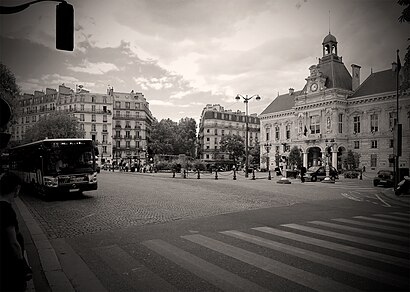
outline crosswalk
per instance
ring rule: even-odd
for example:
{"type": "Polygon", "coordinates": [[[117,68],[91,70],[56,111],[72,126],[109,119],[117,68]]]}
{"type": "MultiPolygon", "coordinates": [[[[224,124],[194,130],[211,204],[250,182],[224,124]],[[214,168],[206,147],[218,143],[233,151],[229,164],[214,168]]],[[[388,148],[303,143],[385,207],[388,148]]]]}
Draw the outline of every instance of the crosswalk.
{"type": "Polygon", "coordinates": [[[119,277],[125,279],[131,289],[138,290],[163,291],[215,290],[230,291],[372,291],[410,291],[410,212],[395,212],[370,215],[282,224],[278,226],[256,226],[238,230],[224,230],[217,232],[190,232],[172,239],[149,239],[133,246],[123,247],[117,245],[94,248],[94,252],[119,277]],[[139,248],[143,248],[141,252],[133,252],[139,248]]]}

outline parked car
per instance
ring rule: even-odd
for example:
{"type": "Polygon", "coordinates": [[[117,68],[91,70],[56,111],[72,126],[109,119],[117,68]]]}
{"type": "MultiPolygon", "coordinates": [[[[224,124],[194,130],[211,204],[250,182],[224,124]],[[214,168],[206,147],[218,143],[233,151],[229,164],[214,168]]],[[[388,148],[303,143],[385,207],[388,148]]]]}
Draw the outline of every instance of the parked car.
{"type": "MultiPolygon", "coordinates": [[[[308,181],[314,182],[318,180],[323,180],[326,176],[326,171],[325,166],[311,166],[307,171],[305,175],[305,180],[308,181]]],[[[339,178],[338,176],[338,172],[333,166],[329,166],[329,177],[334,180],[339,178]]]]}
{"type": "Polygon", "coordinates": [[[373,185],[376,186],[381,185],[389,187],[392,187],[394,184],[394,175],[393,171],[387,170],[379,170],[377,173],[376,177],[373,180],[373,185]]]}

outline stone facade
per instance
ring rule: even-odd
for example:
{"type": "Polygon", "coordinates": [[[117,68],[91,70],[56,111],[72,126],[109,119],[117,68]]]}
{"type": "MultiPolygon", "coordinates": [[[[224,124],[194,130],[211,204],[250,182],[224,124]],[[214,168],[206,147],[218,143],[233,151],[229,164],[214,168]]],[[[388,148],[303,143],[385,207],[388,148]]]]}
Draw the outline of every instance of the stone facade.
{"type": "MultiPolygon", "coordinates": [[[[295,146],[303,152],[303,165],[306,167],[324,164],[328,159],[330,164],[340,170],[345,169],[343,162],[344,154],[349,150],[360,154],[360,168],[365,167],[366,171],[375,172],[381,169],[388,169],[393,170],[393,164],[389,159],[394,155],[393,129],[396,123],[396,103],[397,99],[396,90],[396,82],[400,76],[392,69],[372,73],[364,82],[360,84],[360,66],[352,64],[352,76],[342,62],[342,57],[337,55],[337,42],[335,37],[330,34],[323,41],[323,57],[319,59],[319,63],[310,67],[310,73],[306,80],[305,86],[297,92],[291,88],[288,93],[277,97],[260,115],[261,123],[261,145],[267,143],[272,145],[270,154],[261,146],[261,168],[266,167],[267,161],[271,169],[278,166],[283,156],[288,156],[290,149],[295,146]]],[[[399,123],[403,126],[402,155],[399,160],[400,167],[408,170],[410,158],[410,91],[401,91],[399,98],[399,123]]]]}

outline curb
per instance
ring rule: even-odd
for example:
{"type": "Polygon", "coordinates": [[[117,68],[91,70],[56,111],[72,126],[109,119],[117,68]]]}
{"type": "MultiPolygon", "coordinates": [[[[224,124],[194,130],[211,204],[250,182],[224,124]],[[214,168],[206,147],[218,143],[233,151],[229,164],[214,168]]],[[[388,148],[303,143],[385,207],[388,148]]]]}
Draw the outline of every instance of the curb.
{"type": "Polygon", "coordinates": [[[19,197],[15,198],[15,203],[25,223],[39,254],[40,262],[49,285],[52,291],[75,291],[69,280],[64,272],[54,249],[44,233],[26,206],[19,197]]]}

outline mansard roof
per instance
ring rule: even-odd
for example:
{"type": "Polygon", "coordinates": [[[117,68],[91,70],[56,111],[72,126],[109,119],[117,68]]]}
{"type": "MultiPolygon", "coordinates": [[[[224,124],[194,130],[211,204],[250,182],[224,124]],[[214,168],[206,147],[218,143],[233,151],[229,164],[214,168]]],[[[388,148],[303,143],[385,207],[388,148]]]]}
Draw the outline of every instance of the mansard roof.
{"type": "Polygon", "coordinates": [[[394,91],[396,90],[396,72],[392,71],[392,69],[387,69],[387,70],[371,73],[367,79],[361,84],[353,94],[351,98],[370,95],[375,94],[394,91]]]}
{"type": "Polygon", "coordinates": [[[268,106],[261,114],[261,115],[266,114],[283,111],[290,110],[295,104],[295,96],[300,94],[302,92],[300,91],[296,91],[292,94],[289,94],[289,93],[277,96],[268,106]]]}

